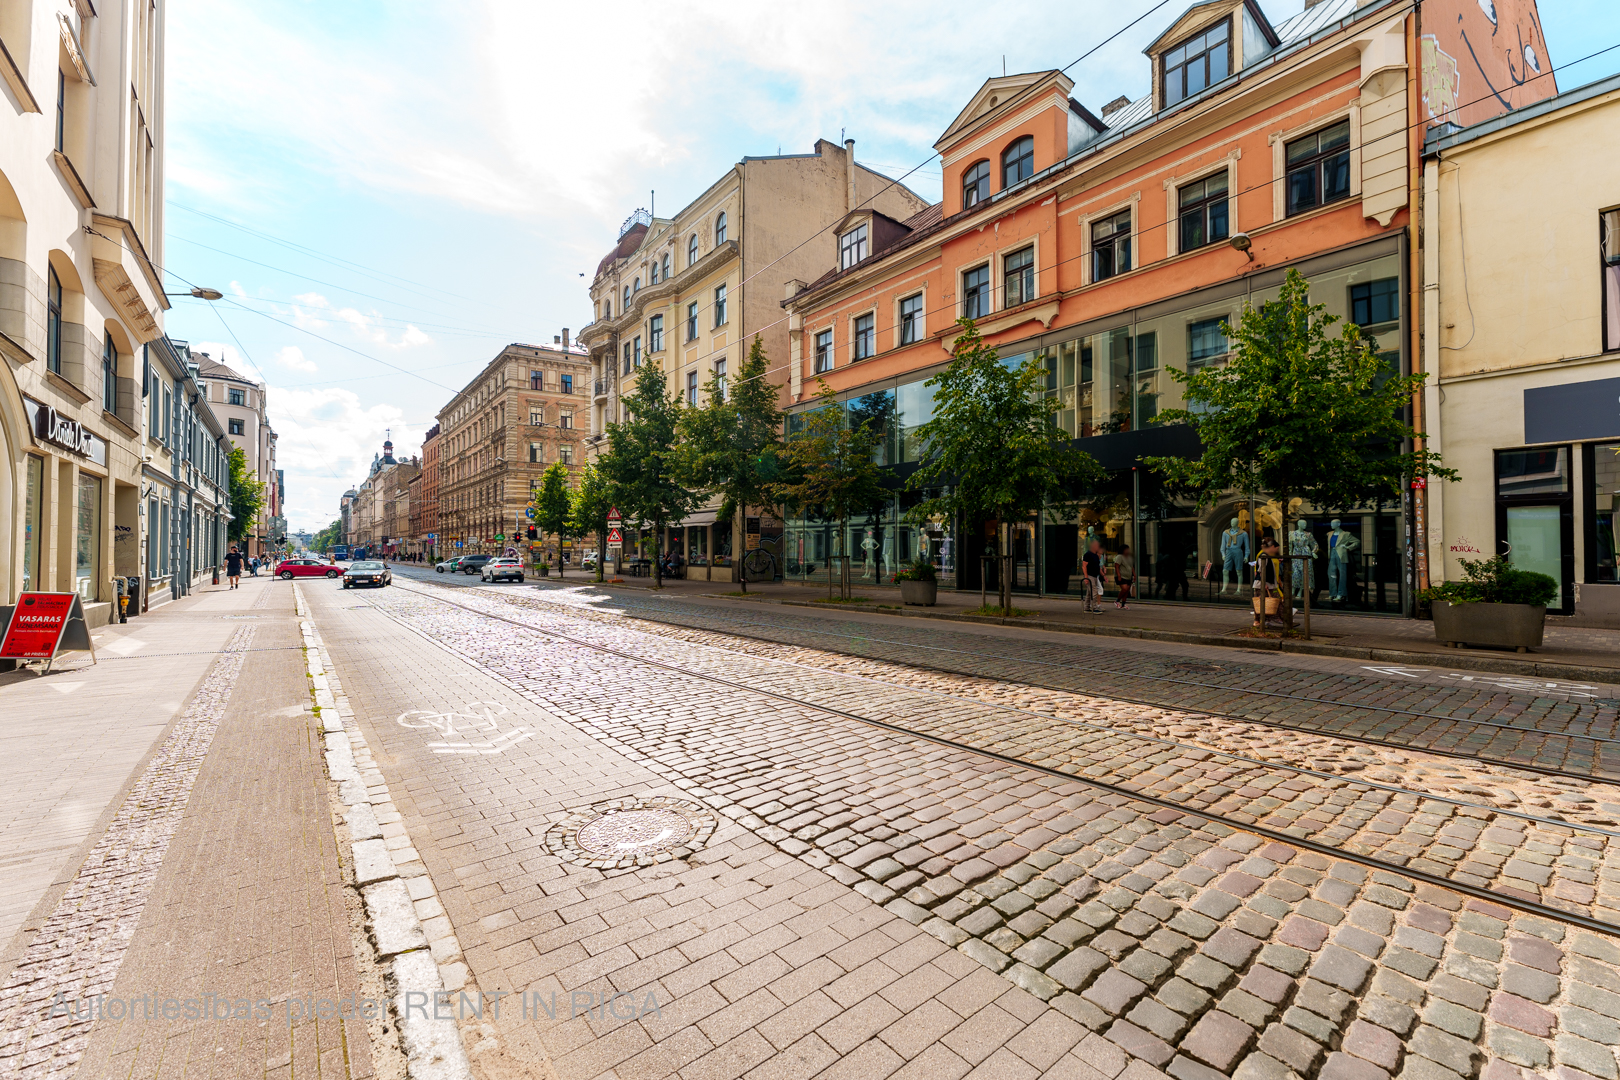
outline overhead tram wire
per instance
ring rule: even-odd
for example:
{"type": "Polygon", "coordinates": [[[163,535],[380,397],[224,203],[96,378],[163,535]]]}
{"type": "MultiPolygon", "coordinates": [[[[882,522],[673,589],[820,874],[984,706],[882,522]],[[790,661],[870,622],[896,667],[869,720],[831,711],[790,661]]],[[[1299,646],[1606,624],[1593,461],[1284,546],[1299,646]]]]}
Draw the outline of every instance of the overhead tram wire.
{"type": "MultiPolygon", "coordinates": [[[[447,324],[440,324],[419,320],[378,315],[367,315],[367,319],[381,326],[386,325],[396,329],[413,327],[431,329],[448,335],[510,340],[517,340],[512,335],[447,324]]],[[[292,301],[283,301],[261,296],[247,297],[236,296],[238,303],[250,302],[275,306],[282,305],[305,308],[313,314],[317,314],[326,321],[341,321],[335,308],[315,308],[292,301]]],[[[191,298],[181,297],[183,301],[191,298]]]]}

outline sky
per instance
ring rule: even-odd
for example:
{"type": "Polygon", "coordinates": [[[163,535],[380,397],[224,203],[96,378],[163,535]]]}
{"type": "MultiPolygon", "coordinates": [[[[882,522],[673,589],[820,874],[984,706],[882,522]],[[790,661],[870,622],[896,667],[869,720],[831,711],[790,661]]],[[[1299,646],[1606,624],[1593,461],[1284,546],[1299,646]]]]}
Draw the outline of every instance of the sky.
{"type": "MultiPolygon", "coordinates": [[[[337,517],[340,493],[361,481],[388,433],[398,455],[416,453],[438,410],[508,342],[543,344],[590,321],[589,275],[616,240],[620,222],[641,206],[673,214],[743,156],[811,151],[816,138],[855,138],[857,159],[937,201],[941,179],[931,145],[986,77],[1072,65],[1076,98],[1094,111],[1118,96],[1140,97],[1150,79],[1143,50],[1191,0],[1080,0],[984,4],[947,0],[876,3],[615,2],[610,8],[560,3],[221,3],[169,0],[167,22],[165,274],[170,294],[206,285],[226,294],[214,304],[180,295],[167,315],[166,332],[266,383],[290,530],[317,530],[337,517]]],[[[1620,41],[1620,7],[1611,0],[1540,0],[1551,61],[1559,67],[1620,41]]],[[[1620,49],[1556,73],[1564,91],[1620,70],[1620,49]]],[[[1304,0],[1259,0],[1274,25],[1299,11],[1304,0]]]]}

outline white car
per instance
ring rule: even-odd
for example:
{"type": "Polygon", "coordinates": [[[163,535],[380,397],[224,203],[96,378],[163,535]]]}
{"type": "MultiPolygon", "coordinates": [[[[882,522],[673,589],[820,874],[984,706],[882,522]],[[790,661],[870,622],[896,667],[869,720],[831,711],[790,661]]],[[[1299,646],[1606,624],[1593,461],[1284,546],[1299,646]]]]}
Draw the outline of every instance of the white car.
{"type": "Polygon", "coordinates": [[[492,582],[499,580],[515,580],[520,583],[524,581],[524,568],[521,559],[509,557],[505,557],[492,560],[484,566],[481,572],[481,580],[492,582]]]}

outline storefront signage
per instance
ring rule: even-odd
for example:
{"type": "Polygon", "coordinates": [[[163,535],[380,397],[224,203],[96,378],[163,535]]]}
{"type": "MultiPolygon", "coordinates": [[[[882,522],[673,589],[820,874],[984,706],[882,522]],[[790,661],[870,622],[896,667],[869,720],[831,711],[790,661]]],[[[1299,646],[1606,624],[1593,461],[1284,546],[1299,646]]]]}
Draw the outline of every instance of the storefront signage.
{"type": "Polygon", "coordinates": [[[60,448],[104,466],[107,462],[106,442],[79,422],[68,418],[51,406],[24,396],[24,401],[35,440],[60,448]]]}
{"type": "Polygon", "coordinates": [[[79,594],[73,593],[24,592],[20,595],[16,606],[12,609],[0,648],[0,658],[30,660],[52,660],[63,647],[92,649],[84,625],[84,614],[79,594]],[[64,633],[75,619],[79,625],[79,633],[64,642],[64,633]]]}
{"type": "Polygon", "coordinates": [[[1531,444],[1620,437],[1620,377],[1550,386],[1528,388],[1523,391],[1525,442],[1531,444]]]}

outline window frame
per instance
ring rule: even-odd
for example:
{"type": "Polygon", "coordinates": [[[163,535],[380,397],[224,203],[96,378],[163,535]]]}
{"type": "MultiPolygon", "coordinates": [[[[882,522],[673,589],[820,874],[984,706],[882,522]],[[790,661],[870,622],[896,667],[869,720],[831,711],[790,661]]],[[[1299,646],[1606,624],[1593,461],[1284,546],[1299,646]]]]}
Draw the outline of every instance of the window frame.
{"type": "Polygon", "coordinates": [[[1227,240],[1232,236],[1232,183],[1231,170],[1226,163],[1218,169],[1183,181],[1178,179],[1171,187],[1171,208],[1176,222],[1175,233],[1177,254],[1199,250],[1227,240]],[[1190,246],[1186,241],[1187,219],[1195,212],[1199,214],[1205,238],[1202,242],[1190,246]],[[1217,202],[1221,205],[1225,232],[1220,236],[1214,236],[1211,215],[1217,202]],[[1182,193],[1196,185],[1204,185],[1206,193],[1192,204],[1182,205],[1182,193]],[[1209,182],[1219,177],[1224,186],[1219,195],[1208,195],[1207,188],[1209,182]]]}
{"type": "Polygon", "coordinates": [[[690,343],[696,340],[698,336],[699,301],[692,301],[688,303],[686,317],[686,342],[690,343]]]}
{"type": "Polygon", "coordinates": [[[1599,211],[1599,256],[1601,309],[1600,346],[1603,353],[1620,350],[1620,208],[1610,208],[1599,211]]]}
{"type": "Polygon", "coordinates": [[[1102,213],[1086,221],[1086,236],[1089,256],[1087,262],[1091,285],[1129,273],[1134,267],[1131,243],[1136,234],[1135,228],[1137,207],[1132,204],[1102,213]],[[1096,229],[1105,224],[1117,224],[1121,218],[1126,219],[1129,227],[1122,233],[1117,228],[1105,240],[1110,253],[1110,271],[1106,274],[1100,274],[1103,248],[1098,246],[1096,229]],[[1120,238],[1123,234],[1126,246],[1125,265],[1120,267],[1119,251],[1120,238]]]}
{"type": "Polygon", "coordinates": [[[850,316],[851,363],[872,358],[876,353],[875,309],[850,316]]]}
{"type": "Polygon", "coordinates": [[[988,201],[990,194],[990,163],[987,157],[971,165],[963,171],[961,188],[962,200],[962,209],[966,210],[988,201]],[[973,198],[969,198],[970,189],[974,192],[973,198]]]}
{"type": "Polygon", "coordinates": [[[110,333],[104,336],[102,363],[103,391],[103,408],[106,413],[116,414],[116,377],[118,355],[116,345],[110,333]]]}
{"type": "Polygon", "coordinates": [[[813,374],[819,375],[831,372],[835,365],[835,346],[833,329],[828,327],[814,333],[812,340],[813,348],[813,374]]]}
{"type": "Polygon", "coordinates": [[[847,270],[869,256],[869,230],[867,222],[862,222],[839,237],[839,270],[847,270]]]}
{"type": "Polygon", "coordinates": [[[1007,190],[1034,175],[1034,140],[1032,135],[1023,135],[1008,145],[1001,155],[1002,175],[1002,191],[1007,190]],[[1009,178],[1008,171],[1010,166],[1015,166],[1021,170],[1027,166],[1028,171],[1019,176],[1009,178]],[[1016,157],[1012,156],[1015,151],[1020,151],[1016,157]]]}
{"type": "Polygon", "coordinates": [[[698,392],[699,388],[697,371],[695,368],[687,371],[686,388],[687,405],[696,406],[698,402],[698,392]]]}
{"type": "Polygon", "coordinates": [[[47,285],[47,369],[61,376],[63,369],[62,351],[64,291],[60,278],[53,266],[48,266],[47,285]]]}
{"type": "Polygon", "coordinates": [[[654,315],[649,318],[648,325],[648,349],[649,353],[662,352],[664,348],[663,339],[663,315],[654,315]]]}
{"type": "Polygon", "coordinates": [[[993,313],[993,290],[989,262],[984,262],[977,265],[965,268],[958,273],[961,284],[961,297],[959,308],[961,317],[971,319],[982,319],[993,313]],[[982,281],[969,285],[969,276],[976,276],[983,273],[982,281]],[[970,299],[977,312],[976,314],[969,311],[970,299]]]}
{"type": "Polygon", "coordinates": [[[1232,15],[1228,15],[1189,34],[1159,54],[1160,79],[1159,84],[1161,108],[1168,108],[1196,96],[1236,72],[1235,33],[1232,15]],[[1170,63],[1171,54],[1183,49],[1196,40],[1204,37],[1218,28],[1225,29],[1225,72],[1218,77],[1212,76],[1210,60],[1214,50],[1207,47],[1194,57],[1185,57],[1173,67],[1170,63]],[[1186,74],[1193,59],[1203,59],[1206,76],[1204,84],[1196,90],[1188,90],[1186,74]],[[1173,100],[1170,95],[1170,82],[1172,73],[1180,73],[1181,91],[1173,100]]]}
{"type": "Polygon", "coordinates": [[[700,256],[698,234],[694,232],[690,235],[687,252],[689,268],[697,263],[700,256]]]}
{"type": "Polygon", "coordinates": [[[715,246],[717,248],[725,244],[727,239],[727,231],[728,221],[726,212],[722,210],[717,215],[714,228],[715,246]]]}
{"type": "Polygon", "coordinates": [[[227,393],[227,405],[237,407],[246,407],[246,391],[239,388],[228,388],[227,393]]]}
{"type": "Polygon", "coordinates": [[[727,306],[727,283],[722,282],[714,289],[714,296],[715,320],[713,325],[716,329],[727,324],[729,314],[727,306]]]}
{"type": "Polygon", "coordinates": [[[668,281],[671,276],[672,258],[670,252],[665,252],[662,257],[661,276],[661,280],[668,281]]]}
{"type": "Polygon", "coordinates": [[[642,339],[640,335],[635,335],[632,340],[634,367],[639,369],[642,365],[642,339]]]}
{"type": "Polygon", "coordinates": [[[925,292],[920,292],[901,298],[897,301],[897,346],[916,344],[926,333],[925,323],[926,309],[925,292]],[[908,312],[906,305],[914,301],[916,305],[915,310],[908,312]]]}
{"type": "Polygon", "coordinates": [[[529,411],[529,416],[528,425],[532,427],[544,426],[544,405],[531,405],[529,411]]]}
{"type": "Polygon", "coordinates": [[[1309,130],[1280,140],[1282,172],[1283,217],[1288,218],[1354,198],[1357,187],[1355,171],[1356,127],[1351,116],[1345,115],[1317,123],[1309,130]],[[1323,168],[1330,162],[1341,157],[1343,161],[1345,180],[1343,192],[1326,199],[1323,168]],[[1307,205],[1294,205],[1294,179],[1308,170],[1313,178],[1313,200],[1307,205]],[[1307,139],[1316,139],[1318,146],[1316,152],[1292,165],[1289,160],[1290,148],[1307,139]],[[1326,151],[1320,149],[1321,135],[1341,126],[1345,127],[1345,143],[1326,151]]]}
{"type": "Polygon", "coordinates": [[[544,370],[531,369],[530,382],[531,391],[544,391],[544,370]]]}
{"type": "Polygon", "coordinates": [[[236,418],[228,418],[228,434],[240,437],[245,437],[245,423],[242,419],[236,418]]]}
{"type": "Polygon", "coordinates": [[[1038,298],[1038,277],[1036,269],[1036,245],[1032,242],[1000,256],[1002,272],[1003,310],[1018,306],[1038,298]],[[1015,268],[1008,265],[1012,260],[1027,255],[1028,262],[1015,268]],[[1019,285],[1018,294],[1015,300],[1012,284],[1016,280],[1019,285]]]}

